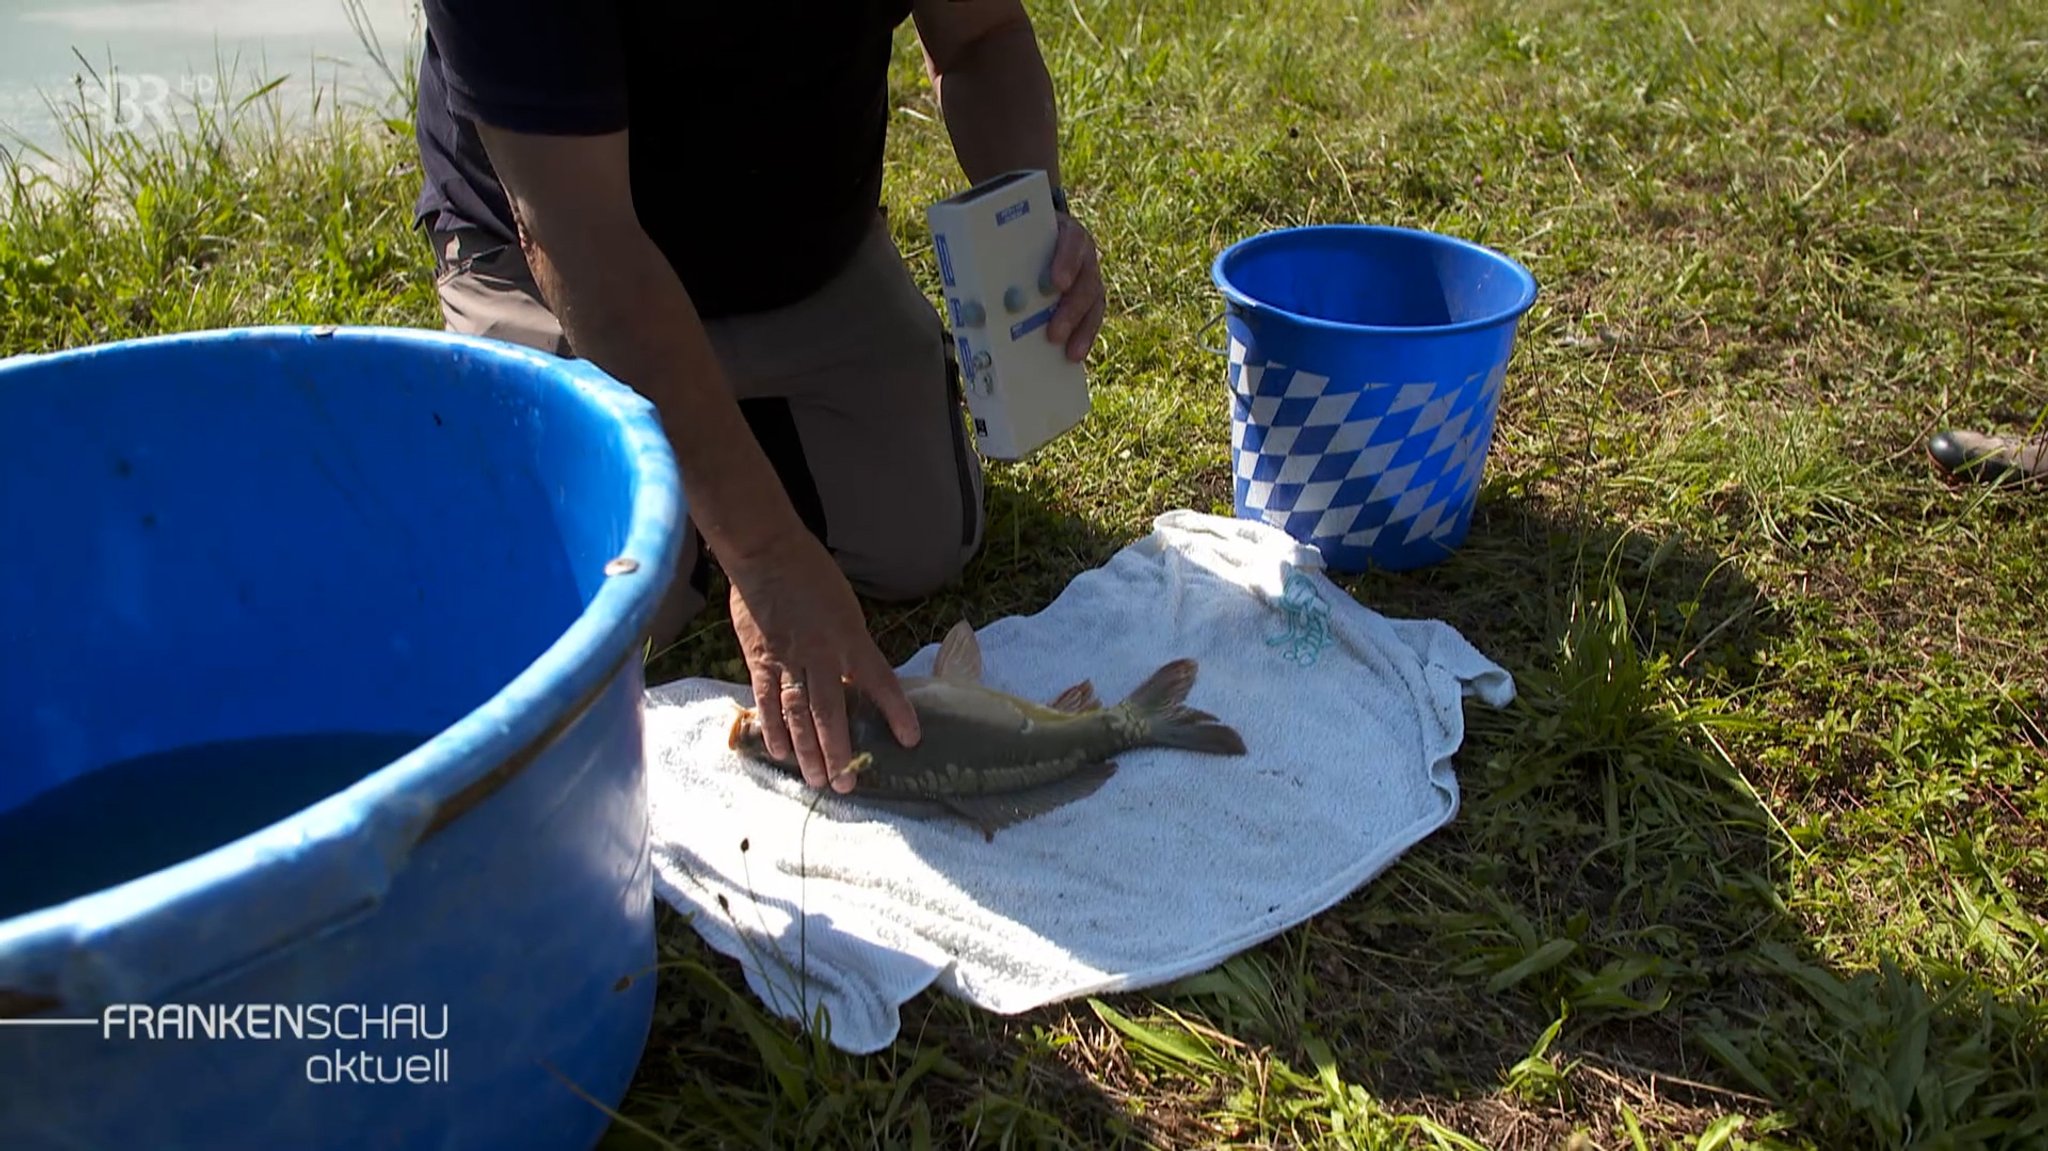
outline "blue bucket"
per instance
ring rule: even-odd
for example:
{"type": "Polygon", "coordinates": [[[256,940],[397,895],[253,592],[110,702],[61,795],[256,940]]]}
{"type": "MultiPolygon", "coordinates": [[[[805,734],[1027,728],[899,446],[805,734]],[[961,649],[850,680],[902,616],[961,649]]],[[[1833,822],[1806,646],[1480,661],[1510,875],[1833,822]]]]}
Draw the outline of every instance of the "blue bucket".
{"type": "Polygon", "coordinates": [[[1537,282],[1522,265],[1479,245],[1429,232],[1385,226],[1321,225],[1270,231],[1232,244],[1213,261],[1212,278],[1226,302],[1236,516],[1273,525],[1320,552],[1326,566],[1335,571],[1410,570],[1446,560],[1466,539],[1518,323],[1536,301],[1537,282]]]}
{"type": "Polygon", "coordinates": [[[650,404],[590,366],[495,342],[414,330],[261,328],[151,338],[0,362],[0,880],[0,1148],[46,1149],[509,1148],[583,1151],[598,1142],[635,1072],[653,1017],[655,948],[642,732],[644,632],[673,577],[685,508],[672,454],[650,404]]]}

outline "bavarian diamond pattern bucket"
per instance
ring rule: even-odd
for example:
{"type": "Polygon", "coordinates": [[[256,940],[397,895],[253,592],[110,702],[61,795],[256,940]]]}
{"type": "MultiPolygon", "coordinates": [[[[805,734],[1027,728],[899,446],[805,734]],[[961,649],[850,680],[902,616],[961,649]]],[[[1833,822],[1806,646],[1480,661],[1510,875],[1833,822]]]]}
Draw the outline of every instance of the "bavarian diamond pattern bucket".
{"type": "Polygon", "coordinates": [[[1516,326],[1535,299],[1535,282],[1517,263],[1466,242],[1408,229],[1327,225],[1265,233],[1225,250],[1213,272],[1227,302],[1228,377],[1236,515],[1272,524],[1317,550],[1333,571],[1410,570],[1445,560],[1466,538],[1495,424],[1516,326]]]}

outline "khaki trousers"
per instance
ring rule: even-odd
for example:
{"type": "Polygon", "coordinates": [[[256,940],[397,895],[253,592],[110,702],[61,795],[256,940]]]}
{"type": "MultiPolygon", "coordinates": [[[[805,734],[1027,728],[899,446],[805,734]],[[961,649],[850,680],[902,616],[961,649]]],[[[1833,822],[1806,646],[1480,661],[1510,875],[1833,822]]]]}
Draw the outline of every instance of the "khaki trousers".
{"type": "MultiPolygon", "coordinates": [[[[903,601],[928,595],[956,578],[980,546],[985,524],[981,462],[968,441],[953,345],[938,313],[915,285],[880,214],[849,266],[812,297],[782,309],[706,321],[706,329],[744,416],[802,521],[826,546],[858,593],[880,600],[903,601]]],[[[543,301],[520,249],[479,231],[431,232],[437,264],[437,289],[448,329],[503,340],[565,356],[574,354],[559,324],[543,301]]],[[[653,624],[656,645],[670,644],[705,606],[710,572],[700,536],[688,525],[675,589],[653,624]]]]}

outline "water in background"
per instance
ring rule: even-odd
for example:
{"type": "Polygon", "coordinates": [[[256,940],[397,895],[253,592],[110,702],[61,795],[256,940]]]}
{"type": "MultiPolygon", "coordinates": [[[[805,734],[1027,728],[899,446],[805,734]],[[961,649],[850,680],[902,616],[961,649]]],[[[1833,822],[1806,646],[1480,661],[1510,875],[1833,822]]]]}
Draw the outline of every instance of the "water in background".
{"type": "Polygon", "coordinates": [[[288,817],[353,784],[425,743],[432,734],[327,733],[203,744],[122,761],[71,780],[0,815],[0,921],[51,906],[156,872],[224,845],[288,817]]]}
{"type": "Polygon", "coordinates": [[[269,99],[282,117],[294,120],[330,113],[335,100],[403,116],[401,93],[383,67],[409,83],[419,43],[418,0],[0,0],[0,146],[19,155],[42,149],[60,163],[66,158],[65,117],[91,116],[95,130],[110,134],[126,130],[147,136],[193,122],[193,103],[217,109],[281,80],[269,99]],[[384,67],[375,62],[372,47],[384,57],[384,67]]]}

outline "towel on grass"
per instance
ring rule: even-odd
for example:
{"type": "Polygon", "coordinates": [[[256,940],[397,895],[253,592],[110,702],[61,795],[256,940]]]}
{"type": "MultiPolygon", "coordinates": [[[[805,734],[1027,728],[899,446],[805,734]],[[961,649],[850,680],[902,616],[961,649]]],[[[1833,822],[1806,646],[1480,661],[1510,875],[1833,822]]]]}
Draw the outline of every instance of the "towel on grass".
{"type": "MultiPolygon", "coordinates": [[[[740,961],[752,991],[781,1016],[811,1025],[822,1007],[832,1044],[854,1054],[881,1050],[897,1037],[900,1006],[932,984],[992,1012],[1010,1014],[1084,995],[1154,986],[1200,972],[1333,906],[1455,815],[1459,793],[1449,759],[1462,742],[1464,696],[1504,707],[1515,691],[1510,676],[1443,622],[1390,620],[1360,605],[1324,577],[1318,554],[1263,523],[1175,510],[1156,519],[1153,532],[1074,580],[1046,610],[977,627],[987,686],[1044,703],[1084,678],[1110,707],[1167,661],[1192,656],[1200,671],[1187,703],[1238,729],[1250,751],[1238,758],[1147,747],[1115,756],[1119,769],[1093,796],[996,832],[992,843],[965,821],[873,812],[742,761],[726,746],[737,705],[752,704],[750,689],[716,680],[686,679],[649,689],[647,718],[656,889],[717,950],[740,961]]],[[[904,664],[904,674],[928,673],[936,643],[904,664]]]]}

